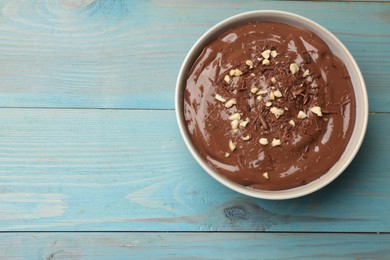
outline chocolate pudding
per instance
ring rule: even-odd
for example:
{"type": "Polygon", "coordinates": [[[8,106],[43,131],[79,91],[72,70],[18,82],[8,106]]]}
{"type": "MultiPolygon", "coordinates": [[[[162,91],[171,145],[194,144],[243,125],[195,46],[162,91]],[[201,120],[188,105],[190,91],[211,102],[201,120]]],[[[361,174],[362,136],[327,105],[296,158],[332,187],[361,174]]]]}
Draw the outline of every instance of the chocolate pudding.
{"type": "Polygon", "coordinates": [[[222,175],[235,182],[248,187],[263,190],[284,190],[304,185],[321,177],[339,160],[348,143],[354,128],[356,112],[354,91],[348,72],[342,61],[332,53],[327,44],[311,31],[284,24],[271,22],[252,22],[232,29],[224,33],[204,48],[188,73],[184,97],[184,114],[189,135],[196,149],[205,160],[222,175]]]}

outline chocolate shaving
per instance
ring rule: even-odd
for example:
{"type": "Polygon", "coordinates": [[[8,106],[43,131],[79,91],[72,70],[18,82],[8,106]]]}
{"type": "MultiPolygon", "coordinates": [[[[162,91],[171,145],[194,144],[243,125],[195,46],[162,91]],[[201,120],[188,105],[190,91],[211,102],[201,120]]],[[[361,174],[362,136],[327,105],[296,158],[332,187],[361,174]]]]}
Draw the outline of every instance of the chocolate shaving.
{"type": "Polygon", "coordinates": [[[305,94],[305,95],[302,96],[304,97],[303,104],[306,104],[309,100],[309,96],[305,94]]]}
{"type": "Polygon", "coordinates": [[[304,91],[306,89],[303,87],[300,88],[292,92],[294,99],[304,91]]]}
{"type": "Polygon", "coordinates": [[[267,123],[263,117],[261,113],[259,115],[259,119],[261,123],[261,124],[263,127],[263,128],[267,130],[269,128],[267,123]]]}

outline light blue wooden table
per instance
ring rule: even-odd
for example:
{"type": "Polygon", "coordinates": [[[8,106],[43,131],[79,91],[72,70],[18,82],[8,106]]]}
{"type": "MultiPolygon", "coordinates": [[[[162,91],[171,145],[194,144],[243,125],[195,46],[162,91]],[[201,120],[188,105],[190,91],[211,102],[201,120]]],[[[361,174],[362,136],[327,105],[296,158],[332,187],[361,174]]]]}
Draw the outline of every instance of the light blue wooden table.
{"type": "Polygon", "coordinates": [[[169,259],[176,258],[304,259],[390,259],[390,4],[386,2],[222,1],[189,1],[171,0],[163,1],[87,0],[0,0],[0,259],[169,259]],[[234,14],[255,9],[277,9],[301,14],[323,25],[341,39],[355,57],[366,80],[370,104],[370,117],[367,135],[358,156],[343,175],[327,187],[309,196],[287,201],[269,201],[250,198],[234,192],[217,183],[200,168],[188,152],[179,134],[174,115],[174,90],[177,73],[187,52],[200,35],[217,22],[234,14]]]}

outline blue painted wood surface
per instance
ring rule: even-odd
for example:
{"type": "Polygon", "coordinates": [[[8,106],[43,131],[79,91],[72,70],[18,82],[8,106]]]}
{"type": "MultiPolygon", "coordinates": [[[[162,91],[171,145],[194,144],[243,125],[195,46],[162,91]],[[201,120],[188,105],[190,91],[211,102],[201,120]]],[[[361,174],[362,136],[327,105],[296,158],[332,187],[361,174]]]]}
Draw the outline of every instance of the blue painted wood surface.
{"type": "Polygon", "coordinates": [[[84,0],[42,0],[28,1],[0,0],[1,19],[0,28],[0,65],[2,69],[0,76],[0,103],[2,107],[38,107],[145,108],[172,109],[174,88],[178,70],[187,52],[201,34],[219,21],[237,13],[257,9],[276,9],[294,12],[310,18],[326,27],[338,36],[350,50],[361,67],[368,87],[371,110],[378,112],[390,112],[390,100],[388,95],[383,95],[388,92],[390,50],[389,41],[390,5],[383,3],[342,3],[279,1],[201,1],[164,1],[84,0]]]}
{"type": "Polygon", "coordinates": [[[386,259],[389,254],[390,243],[388,235],[374,235],[366,232],[390,232],[390,136],[390,62],[390,4],[386,2],[218,1],[41,0],[0,0],[0,231],[11,231],[0,235],[0,258],[9,259],[64,259],[85,257],[89,259],[125,258],[130,255],[153,258],[174,256],[208,258],[230,256],[234,258],[258,258],[259,254],[268,259],[293,258],[333,258],[386,259]],[[371,112],[366,139],[357,157],[343,175],[327,187],[309,196],[287,201],[266,201],[245,197],[223,187],[206,174],[191,157],[179,135],[173,111],[173,95],[176,76],[186,53],[199,36],[215,23],[234,14],[255,9],[276,9],[295,12],[320,23],[338,36],[351,51],[361,68],[367,84],[371,112]],[[144,231],[140,233],[36,233],[32,231],[144,231]],[[148,233],[151,231],[182,231],[190,233],[148,233]],[[12,231],[29,231],[33,233],[12,233],[12,231]],[[232,231],[236,233],[217,233],[221,231],[232,231]],[[326,232],[316,234],[305,232],[326,232]]]}
{"type": "Polygon", "coordinates": [[[158,233],[151,233],[61,233],[49,234],[45,233],[33,234],[27,233],[5,234],[0,239],[0,244],[9,245],[5,247],[0,246],[0,253],[8,259],[18,260],[65,259],[160,259],[273,259],[277,260],[288,259],[341,259],[345,260],[368,259],[387,259],[390,254],[390,235],[362,234],[264,234],[254,233],[249,234],[235,233],[158,233]]]}

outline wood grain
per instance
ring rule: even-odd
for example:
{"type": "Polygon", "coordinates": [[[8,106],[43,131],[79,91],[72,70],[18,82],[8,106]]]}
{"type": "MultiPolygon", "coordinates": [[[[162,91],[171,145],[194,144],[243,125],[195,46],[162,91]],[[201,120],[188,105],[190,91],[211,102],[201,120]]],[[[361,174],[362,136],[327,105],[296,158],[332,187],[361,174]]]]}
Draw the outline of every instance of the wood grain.
{"type": "Polygon", "coordinates": [[[2,234],[0,238],[0,255],[5,259],[15,260],[22,259],[118,259],[280,259],[388,259],[390,252],[390,235],[378,234],[297,234],[221,233],[125,233],[19,233],[14,234],[2,234]]]}
{"type": "Polygon", "coordinates": [[[305,16],[323,25],[337,35],[350,50],[360,65],[367,83],[371,110],[377,112],[390,112],[390,99],[388,84],[390,80],[389,68],[390,50],[389,40],[390,6],[386,3],[355,3],[275,1],[176,1],[74,0],[0,0],[0,107],[54,107],[95,108],[141,108],[172,109],[175,80],[180,66],[187,52],[200,35],[213,25],[225,18],[241,12],[259,9],[276,9],[294,12],[305,16]]]}
{"type": "Polygon", "coordinates": [[[285,201],[269,201],[253,199],[236,193],[224,187],[206,174],[191,157],[180,136],[173,111],[168,110],[56,109],[1,109],[0,118],[1,125],[0,132],[0,230],[13,230],[52,231],[56,230],[117,231],[229,231],[250,230],[254,231],[329,232],[390,232],[390,201],[388,197],[389,177],[390,117],[386,114],[371,115],[366,139],[357,157],[345,173],[325,189],[303,198],[285,201]]]}

